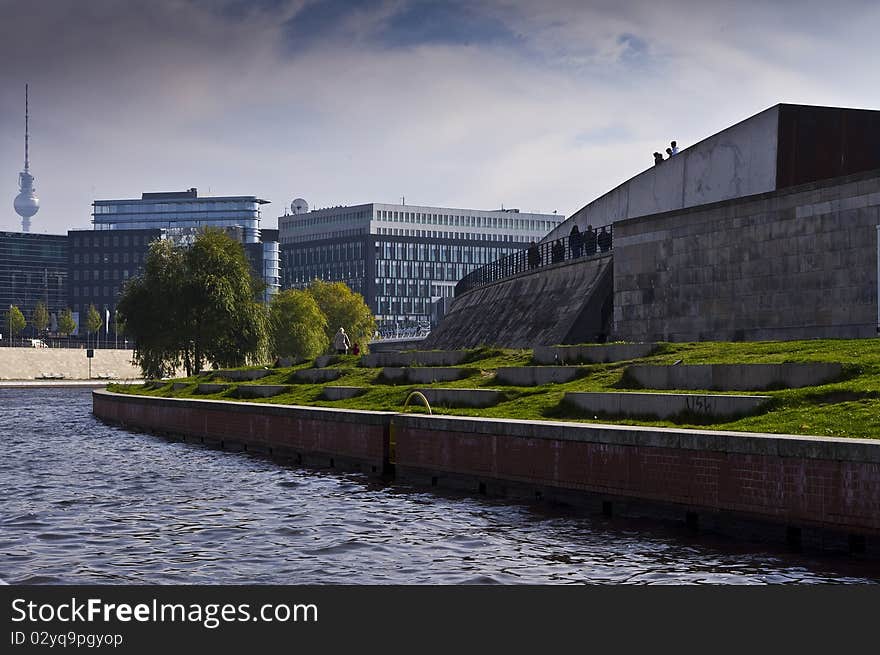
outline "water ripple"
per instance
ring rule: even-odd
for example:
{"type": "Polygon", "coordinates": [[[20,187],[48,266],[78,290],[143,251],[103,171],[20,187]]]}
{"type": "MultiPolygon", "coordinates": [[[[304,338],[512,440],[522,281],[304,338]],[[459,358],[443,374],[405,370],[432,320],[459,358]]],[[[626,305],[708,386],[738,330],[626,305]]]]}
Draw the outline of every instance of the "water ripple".
{"type": "Polygon", "coordinates": [[[386,584],[723,584],[862,583],[880,580],[877,566],[834,557],[806,558],[717,539],[687,537],[654,524],[584,516],[498,500],[429,492],[401,484],[385,485],[357,474],[343,475],[289,467],[248,453],[231,453],[106,426],[92,418],[89,389],[0,390],[0,557],[0,581],[25,584],[154,583],[298,584],[357,583],[386,584]]]}

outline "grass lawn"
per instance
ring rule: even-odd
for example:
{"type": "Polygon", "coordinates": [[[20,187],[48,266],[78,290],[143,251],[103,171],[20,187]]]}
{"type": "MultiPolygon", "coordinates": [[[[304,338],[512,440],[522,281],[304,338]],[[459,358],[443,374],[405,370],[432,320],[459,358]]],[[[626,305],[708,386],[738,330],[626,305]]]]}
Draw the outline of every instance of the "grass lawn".
{"type": "MultiPolygon", "coordinates": [[[[816,340],[785,342],[737,342],[661,343],[651,356],[623,362],[585,365],[586,375],[570,382],[532,387],[512,387],[499,385],[493,380],[495,369],[504,366],[523,366],[531,363],[531,351],[485,348],[472,350],[463,366],[475,372],[465,379],[431,385],[389,385],[376,382],[381,370],[360,367],[358,356],[345,356],[331,367],[343,370],[341,377],[328,385],[368,387],[366,393],[354,398],[332,402],[320,399],[323,384],[296,384],[292,378],[293,371],[314,366],[311,362],[290,368],[272,369],[268,376],[248,384],[291,384],[290,391],[278,396],[247,401],[278,404],[315,405],[368,410],[401,411],[408,394],[414,389],[429,386],[449,388],[497,388],[505,391],[505,399],[493,407],[482,409],[433,408],[434,413],[457,415],[538,420],[558,420],[672,427],[706,428],[739,431],[864,438],[880,438],[880,339],[816,340]],[[845,370],[839,380],[821,386],[754,392],[773,397],[762,413],[733,420],[724,419],[715,422],[683,416],[678,420],[638,420],[588,416],[560,404],[566,391],[635,391],[622,379],[625,368],[632,364],[672,364],[678,360],[685,364],[736,363],[840,362],[845,370]]],[[[195,393],[197,382],[215,381],[211,375],[174,380],[191,383],[184,389],[172,392],[171,381],[152,391],[140,385],[109,385],[111,391],[154,396],[234,400],[234,382],[227,392],[207,395],[195,393]]],[[[410,411],[422,411],[418,403],[410,403],[410,411]]]]}

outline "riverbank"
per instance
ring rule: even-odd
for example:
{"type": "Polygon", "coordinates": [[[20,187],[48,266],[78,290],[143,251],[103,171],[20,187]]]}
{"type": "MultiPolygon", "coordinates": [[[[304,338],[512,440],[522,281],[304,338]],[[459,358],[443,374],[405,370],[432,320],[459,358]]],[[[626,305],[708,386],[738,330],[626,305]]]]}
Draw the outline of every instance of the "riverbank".
{"type": "Polygon", "coordinates": [[[594,424],[418,415],[231,401],[152,397],[99,390],[93,393],[93,413],[103,421],[237,450],[255,451],[292,459],[297,463],[390,476],[432,487],[463,489],[473,493],[579,505],[601,514],[659,518],[678,522],[694,530],[705,530],[745,539],[783,543],[794,549],[834,550],[880,557],[880,443],[864,440],[594,424]]]}
{"type": "MultiPolygon", "coordinates": [[[[421,389],[497,390],[501,392],[490,406],[457,406],[453,403],[432,403],[432,410],[446,415],[543,421],[556,420],[624,425],[876,439],[880,439],[880,339],[857,340],[819,340],[788,342],[739,342],[733,343],[653,344],[650,354],[611,361],[571,364],[570,379],[528,385],[499,381],[498,370],[528,367],[537,363],[531,350],[478,349],[465,351],[456,365],[460,372],[445,381],[435,381],[427,366],[414,366],[409,371],[429,376],[415,383],[405,377],[390,381],[386,368],[365,366],[362,359],[351,355],[322,362],[323,380],[301,378],[317,365],[311,361],[295,367],[261,370],[258,381],[236,381],[212,393],[198,387],[202,383],[231,382],[213,373],[179,379],[151,389],[127,387],[116,391],[177,398],[241,399],[239,389],[249,384],[275,387],[273,397],[246,399],[250,402],[334,407],[372,411],[400,411],[412,391],[421,389]],[[566,400],[566,394],[593,393],[617,394],[658,390],[644,388],[626,372],[634,366],[679,367],[712,365],[765,366],[785,364],[808,365],[838,364],[841,372],[829,380],[793,388],[772,387],[730,391],[708,388],[666,389],[662,391],[707,395],[751,393],[769,398],[757,411],[731,416],[691,411],[665,418],[637,415],[622,416],[583,409],[566,400]],[[327,386],[354,388],[350,396],[328,401],[323,389],[327,386]]],[[[452,367],[440,367],[437,374],[448,373],[452,367]]]]}

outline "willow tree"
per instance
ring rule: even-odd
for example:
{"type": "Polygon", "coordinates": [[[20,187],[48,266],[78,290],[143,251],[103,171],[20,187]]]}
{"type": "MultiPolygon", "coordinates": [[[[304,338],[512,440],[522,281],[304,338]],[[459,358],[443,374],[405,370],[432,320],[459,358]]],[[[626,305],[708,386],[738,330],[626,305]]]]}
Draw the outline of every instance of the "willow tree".
{"type": "Polygon", "coordinates": [[[273,353],[280,357],[288,357],[301,360],[312,358],[323,353],[328,348],[327,327],[327,319],[312,296],[308,292],[300,290],[285,290],[274,295],[269,308],[270,341],[273,353]]]}
{"type": "Polygon", "coordinates": [[[374,333],[375,329],[375,320],[373,315],[361,294],[353,292],[347,285],[341,282],[324,282],[315,278],[307,289],[315,300],[327,319],[327,327],[325,331],[328,341],[332,341],[333,336],[339,327],[343,327],[348,334],[352,343],[359,342],[361,346],[361,352],[365,352],[365,346],[374,333]]]}
{"type": "Polygon", "coordinates": [[[167,240],[154,240],[146,257],[143,274],[129,281],[124,288],[118,306],[119,315],[128,337],[135,341],[135,359],[147,377],[162,377],[182,366],[189,376],[209,363],[217,366],[237,366],[256,361],[265,356],[267,337],[266,309],[258,300],[265,286],[254,277],[241,244],[219,230],[208,229],[197,237],[191,246],[178,246],[167,240]]]}

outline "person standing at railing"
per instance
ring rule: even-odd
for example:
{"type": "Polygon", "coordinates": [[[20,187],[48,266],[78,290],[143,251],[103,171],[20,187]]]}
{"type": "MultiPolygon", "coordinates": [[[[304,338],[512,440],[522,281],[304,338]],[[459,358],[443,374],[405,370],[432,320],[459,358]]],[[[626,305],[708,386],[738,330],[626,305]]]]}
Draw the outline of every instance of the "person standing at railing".
{"type": "Polygon", "coordinates": [[[583,238],[586,256],[591,256],[595,254],[597,249],[597,237],[592,225],[589,224],[583,238]]]}
{"type": "Polygon", "coordinates": [[[583,240],[577,224],[574,224],[570,232],[569,239],[569,245],[572,258],[579,258],[582,254],[583,240]]]}
{"type": "Polygon", "coordinates": [[[552,263],[556,263],[560,262],[564,260],[564,255],[565,251],[562,239],[557,239],[554,243],[551,249],[551,259],[552,263]]]}
{"type": "Polygon", "coordinates": [[[597,238],[598,245],[601,252],[606,252],[611,249],[612,241],[611,233],[606,230],[606,226],[603,226],[597,238]]]}
{"type": "Polygon", "coordinates": [[[536,243],[532,240],[528,249],[528,262],[529,268],[537,268],[540,264],[540,257],[536,243]]]}

